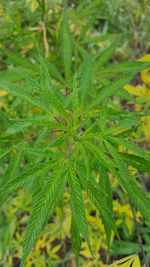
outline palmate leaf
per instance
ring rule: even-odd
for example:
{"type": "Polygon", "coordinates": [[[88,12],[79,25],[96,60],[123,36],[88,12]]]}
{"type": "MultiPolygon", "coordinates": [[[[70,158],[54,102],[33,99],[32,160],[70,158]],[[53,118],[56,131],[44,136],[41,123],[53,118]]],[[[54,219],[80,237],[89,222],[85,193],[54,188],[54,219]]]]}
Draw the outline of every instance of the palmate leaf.
{"type": "Polygon", "coordinates": [[[50,79],[49,69],[48,67],[48,63],[44,58],[40,56],[41,70],[41,80],[40,85],[41,83],[41,89],[39,93],[41,93],[41,95],[45,97],[45,98],[49,103],[54,108],[61,113],[62,116],[64,116],[64,118],[68,118],[68,116],[66,110],[61,102],[54,94],[53,89],[54,85],[52,83],[50,79]]]}
{"type": "Polygon", "coordinates": [[[72,91],[71,97],[72,109],[74,113],[78,111],[80,104],[79,95],[79,91],[77,81],[77,74],[75,74],[73,78],[73,93],[72,91]]]}
{"type": "Polygon", "coordinates": [[[42,90],[42,91],[47,92],[51,92],[51,82],[49,72],[47,65],[48,65],[46,61],[46,59],[41,56],[40,55],[40,59],[41,73],[41,78],[40,82],[42,90]]]}
{"type": "Polygon", "coordinates": [[[61,36],[62,52],[63,62],[65,71],[65,75],[66,79],[69,83],[70,86],[71,79],[71,75],[72,59],[72,39],[70,31],[68,22],[67,7],[67,0],[64,0],[64,4],[63,19],[61,25],[61,36]]]}
{"type": "Polygon", "coordinates": [[[58,69],[55,64],[51,62],[47,62],[47,64],[50,75],[59,81],[63,83],[64,83],[64,79],[58,69]]]}
{"type": "Polygon", "coordinates": [[[25,231],[25,234],[23,242],[23,254],[21,264],[20,266],[23,267],[25,263],[26,259],[26,258],[30,252],[36,240],[40,230],[44,223],[48,213],[48,211],[51,215],[60,198],[64,189],[65,182],[65,178],[62,174],[62,169],[58,170],[55,174],[55,172],[50,176],[48,176],[44,182],[40,192],[38,192],[38,196],[36,196],[32,211],[27,227],[25,231]]]}
{"type": "Polygon", "coordinates": [[[125,118],[127,119],[124,119],[119,122],[111,127],[110,127],[107,129],[106,130],[104,134],[107,135],[120,131],[129,129],[130,128],[133,126],[137,126],[140,122],[140,121],[135,119],[131,119],[125,118]]]}
{"type": "Polygon", "coordinates": [[[81,247],[81,243],[82,243],[80,235],[80,231],[78,222],[76,216],[77,215],[72,212],[71,223],[71,240],[74,251],[74,252],[76,256],[77,262],[78,260],[78,258],[81,247]]]}
{"type": "MultiPolygon", "coordinates": [[[[68,181],[70,189],[71,199],[71,205],[72,213],[75,214],[77,223],[78,223],[79,230],[82,234],[84,238],[87,243],[90,250],[92,256],[92,251],[89,239],[88,228],[88,222],[87,222],[85,210],[84,203],[82,196],[81,186],[80,185],[79,180],[73,168],[69,166],[68,171],[68,181]]],[[[78,250],[78,247],[75,247],[76,250],[78,250]]]]}
{"type": "Polygon", "coordinates": [[[30,62],[28,62],[30,61],[26,59],[19,56],[18,55],[18,54],[13,51],[8,50],[1,48],[0,51],[1,49],[3,53],[10,59],[13,64],[18,65],[19,65],[28,69],[30,69],[34,71],[37,71],[38,67],[38,66],[36,63],[35,65],[30,62]]]}
{"type": "Polygon", "coordinates": [[[68,119],[68,115],[63,105],[57,97],[53,95],[53,94],[48,88],[44,87],[44,91],[41,87],[37,86],[36,87],[36,82],[34,83],[32,80],[32,85],[35,84],[34,88],[35,89],[37,90],[40,95],[41,93],[42,98],[36,95],[32,94],[27,90],[25,86],[23,87],[15,85],[9,82],[3,81],[2,82],[1,80],[0,85],[2,88],[3,89],[22,99],[44,111],[48,114],[50,114],[50,110],[48,106],[49,105],[50,105],[63,116],[63,117],[68,119]],[[47,102],[49,103],[47,105],[43,103],[43,100],[47,102]]]}
{"type": "Polygon", "coordinates": [[[121,40],[120,41],[120,37],[118,40],[114,42],[107,48],[99,54],[96,58],[96,63],[94,67],[95,70],[99,69],[103,65],[107,62],[108,62],[112,55],[114,51],[115,51],[119,44],[121,40]]]}
{"type": "Polygon", "coordinates": [[[63,83],[64,81],[64,80],[61,74],[57,68],[54,63],[50,62],[47,58],[45,58],[41,55],[39,56],[40,62],[41,71],[43,82],[45,82],[43,78],[45,77],[47,85],[45,83],[46,87],[47,88],[48,88],[50,84],[50,75],[59,81],[63,83]]]}
{"type": "Polygon", "coordinates": [[[120,157],[122,157],[122,158],[126,163],[139,170],[143,172],[149,173],[150,175],[150,161],[143,159],[141,155],[141,157],[133,155],[133,154],[124,153],[120,153],[120,157]]]}
{"type": "Polygon", "coordinates": [[[13,150],[13,147],[8,147],[6,148],[1,151],[0,152],[0,160],[2,158],[13,150]]]}
{"type": "Polygon", "coordinates": [[[96,20],[96,16],[90,16],[92,17],[88,19],[86,24],[82,27],[79,35],[77,38],[77,42],[80,43],[80,41],[81,41],[82,44],[84,42],[82,41],[81,40],[83,38],[84,38],[84,37],[86,33],[92,26],[96,20]]]}
{"type": "MultiPolygon", "coordinates": [[[[86,38],[79,42],[82,44],[86,44],[93,43],[101,42],[117,38],[119,35],[117,34],[104,34],[106,35],[102,35],[91,38],[86,38]]],[[[103,63],[102,61],[102,63],[101,66],[103,63]]]]}
{"type": "Polygon", "coordinates": [[[49,150],[48,148],[52,146],[50,145],[45,147],[39,148],[33,148],[14,146],[16,149],[16,150],[26,153],[28,153],[34,156],[41,158],[52,158],[51,164],[54,160],[58,160],[60,156],[64,156],[65,155],[61,152],[54,152],[49,150]]]}
{"type": "Polygon", "coordinates": [[[95,0],[93,0],[88,6],[84,0],[84,3],[80,3],[82,4],[77,7],[80,9],[76,9],[79,11],[78,16],[79,19],[81,19],[87,16],[93,15],[93,14],[97,13],[97,10],[101,8],[102,4],[103,1],[95,0]]]}
{"type": "Polygon", "coordinates": [[[100,92],[92,102],[89,106],[88,109],[89,110],[107,100],[113,95],[121,89],[122,89],[124,85],[128,83],[135,77],[136,73],[136,72],[133,71],[132,73],[129,73],[124,76],[121,77],[112,82],[111,82],[103,88],[102,88],[100,92]]]}
{"type": "Polygon", "coordinates": [[[82,105],[85,99],[88,94],[88,91],[90,87],[91,78],[91,74],[93,59],[93,55],[89,55],[89,56],[85,58],[85,59],[81,64],[78,69],[76,74],[79,81],[78,87],[80,88],[80,95],[81,99],[81,103],[82,105]]]}
{"type": "MultiPolygon", "coordinates": [[[[22,187],[40,175],[43,174],[51,168],[51,164],[49,163],[41,163],[40,166],[36,166],[34,165],[30,166],[27,168],[22,172],[10,181],[9,182],[5,181],[5,183],[3,180],[3,183],[0,189],[0,195],[4,193],[8,193],[12,191],[22,187]]],[[[56,163],[56,162],[52,164],[55,165],[56,163]]]]}
{"type": "MultiPolygon", "coordinates": [[[[109,208],[107,200],[108,201],[111,201],[111,199],[109,200],[109,195],[100,187],[97,184],[94,180],[91,174],[89,178],[87,181],[86,170],[85,172],[85,167],[81,165],[78,162],[75,167],[77,173],[81,184],[83,188],[87,193],[89,197],[95,206],[102,216],[104,219],[104,217],[107,218],[107,228],[108,229],[104,228],[109,231],[107,231],[107,237],[109,237],[111,229],[112,231],[112,228],[118,237],[119,239],[119,235],[115,225],[113,221],[113,219],[110,207],[109,208]]],[[[88,145],[90,144],[87,144],[88,148],[89,147],[88,145]]],[[[91,146],[90,149],[91,151],[91,146]]]]}
{"type": "Polygon", "coordinates": [[[140,147],[136,144],[131,141],[128,141],[118,137],[109,137],[106,139],[116,144],[123,146],[125,148],[130,150],[138,156],[145,159],[146,160],[150,160],[150,152],[145,150],[144,149],[140,147]]]}
{"type": "Polygon", "coordinates": [[[42,110],[46,112],[47,113],[49,113],[49,111],[47,107],[42,103],[41,98],[40,100],[37,96],[30,94],[32,93],[28,94],[30,93],[23,87],[15,85],[9,82],[3,81],[2,82],[1,80],[0,85],[2,89],[7,91],[13,94],[13,95],[18,97],[31,104],[32,104],[42,110]]]}
{"type": "MultiPolygon", "coordinates": [[[[107,207],[111,214],[112,217],[113,215],[113,200],[111,186],[109,178],[107,169],[102,166],[100,166],[99,173],[100,171],[100,175],[98,184],[98,188],[102,189],[106,194],[106,201],[107,207]]],[[[105,230],[107,237],[107,241],[109,247],[111,235],[111,229],[106,217],[102,216],[103,223],[105,228],[105,230]]]]}
{"type": "MultiPolygon", "coordinates": [[[[19,171],[21,163],[22,156],[22,152],[20,152],[18,153],[12,154],[9,164],[4,174],[1,178],[0,187],[5,183],[5,184],[12,180],[15,176],[18,176],[19,171]]],[[[7,191],[5,195],[5,193],[0,194],[0,205],[1,205],[5,202],[7,194],[7,191]]]]}
{"type": "Polygon", "coordinates": [[[131,255],[133,256],[129,256],[116,261],[112,264],[111,263],[110,267],[120,267],[118,266],[123,267],[132,267],[130,266],[135,267],[139,267],[141,266],[140,263],[138,255],[131,255]]]}
{"type": "Polygon", "coordinates": [[[149,208],[150,204],[150,200],[147,195],[137,184],[135,180],[131,177],[128,169],[126,165],[122,160],[116,148],[110,144],[111,143],[105,141],[107,147],[114,160],[115,161],[118,168],[118,171],[113,171],[114,174],[118,180],[120,184],[123,188],[125,192],[127,192],[128,195],[131,200],[135,206],[141,213],[143,216],[149,220],[150,218],[150,212],[149,208]]]}
{"type": "Polygon", "coordinates": [[[8,128],[7,132],[10,134],[12,134],[23,131],[29,127],[35,125],[43,127],[48,127],[48,130],[56,130],[68,131],[68,128],[65,126],[61,124],[55,123],[54,120],[51,119],[47,116],[39,116],[35,117],[26,118],[18,119],[11,119],[10,121],[14,123],[8,128]]]}
{"type": "Polygon", "coordinates": [[[125,62],[116,64],[112,66],[106,67],[105,68],[100,70],[98,73],[98,75],[106,76],[110,75],[113,76],[114,74],[123,73],[128,73],[129,71],[133,71],[133,69],[137,69],[135,70],[140,71],[143,69],[148,68],[150,67],[150,62],[128,61],[130,62],[125,62]]]}
{"type": "Polygon", "coordinates": [[[3,179],[5,182],[6,184],[6,180],[8,183],[8,181],[13,179],[16,176],[18,176],[19,169],[21,164],[22,154],[22,153],[20,150],[17,154],[16,152],[16,150],[11,156],[11,157],[8,167],[5,172],[3,178],[3,179]]]}
{"type": "MultiPolygon", "coordinates": [[[[149,113],[143,113],[135,112],[131,112],[124,110],[120,110],[122,111],[112,109],[107,106],[103,106],[108,108],[107,109],[107,110],[105,114],[107,120],[120,120],[129,118],[134,119],[141,117],[148,116],[150,115],[149,113]]],[[[98,116],[102,114],[102,108],[98,114],[98,112],[96,113],[98,116]]]]}
{"type": "Polygon", "coordinates": [[[45,91],[41,91],[42,96],[46,99],[50,106],[51,106],[57,111],[61,114],[61,116],[68,120],[69,120],[69,117],[67,113],[65,108],[61,102],[54,94],[52,94],[54,93],[47,90],[43,90],[45,91]]]}

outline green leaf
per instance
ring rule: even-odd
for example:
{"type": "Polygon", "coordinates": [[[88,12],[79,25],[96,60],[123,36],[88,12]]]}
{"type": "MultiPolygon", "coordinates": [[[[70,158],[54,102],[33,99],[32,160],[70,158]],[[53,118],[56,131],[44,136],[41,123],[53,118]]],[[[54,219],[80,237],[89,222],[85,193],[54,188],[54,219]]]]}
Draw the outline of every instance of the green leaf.
{"type": "Polygon", "coordinates": [[[88,110],[89,110],[98,105],[107,100],[113,95],[116,93],[132,80],[136,74],[136,72],[131,72],[133,73],[128,73],[124,76],[117,79],[112,82],[108,83],[110,84],[101,89],[100,93],[99,94],[92,102],[89,106],[88,110]]]}
{"type": "Polygon", "coordinates": [[[68,22],[67,7],[67,1],[65,0],[64,3],[63,19],[61,25],[61,38],[62,50],[62,54],[64,66],[66,81],[67,79],[69,86],[71,81],[71,76],[72,58],[72,39],[70,31],[68,22]]]}
{"type": "Polygon", "coordinates": [[[2,82],[1,80],[0,85],[2,89],[7,91],[11,93],[15,96],[17,96],[17,97],[22,99],[36,106],[41,109],[47,113],[49,113],[49,111],[47,107],[42,103],[41,98],[40,100],[37,96],[30,94],[32,93],[28,94],[30,93],[24,88],[20,86],[15,85],[9,82],[3,81],[2,82]]]}
{"type": "MultiPolygon", "coordinates": [[[[107,208],[110,212],[112,217],[113,215],[113,200],[111,186],[108,174],[108,170],[102,166],[100,166],[100,176],[98,184],[98,188],[101,190],[102,189],[106,194],[106,202],[107,208]]],[[[111,235],[111,231],[110,226],[108,222],[107,217],[102,216],[103,223],[105,228],[105,230],[107,237],[107,241],[109,247],[111,235]]]]}
{"type": "Polygon", "coordinates": [[[77,72],[77,78],[79,79],[79,83],[78,85],[80,89],[81,101],[81,103],[82,105],[85,99],[88,94],[88,90],[90,89],[91,79],[91,74],[93,59],[93,55],[89,55],[81,64],[78,69],[77,72]]]}
{"type": "Polygon", "coordinates": [[[96,20],[96,16],[91,16],[91,18],[87,20],[87,23],[82,27],[79,35],[77,39],[78,43],[82,43],[85,41],[82,41],[80,42],[81,39],[84,38],[84,37],[86,33],[92,26],[96,20]]]}
{"type": "Polygon", "coordinates": [[[74,170],[73,170],[71,166],[68,171],[68,181],[70,189],[71,197],[71,207],[73,214],[75,214],[79,229],[88,245],[90,251],[92,256],[92,251],[89,239],[88,226],[88,222],[87,222],[85,210],[84,203],[82,195],[82,193],[79,181],[77,176],[74,170]]]}
{"type": "Polygon", "coordinates": [[[14,178],[9,182],[3,182],[3,183],[0,189],[0,196],[3,193],[8,193],[12,191],[22,187],[40,175],[46,172],[51,166],[51,164],[49,163],[41,163],[40,166],[36,166],[34,165],[27,168],[22,172],[14,178]]]}
{"type": "Polygon", "coordinates": [[[144,149],[140,147],[136,144],[130,141],[128,141],[118,137],[108,137],[107,139],[112,142],[119,145],[123,146],[123,147],[128,149],[135,153],[138,156],[145,159],[146,160],[150,160],[150,155],[149,151],[147,151],[144,149]]]}
{"type": "MultiPolygon", "coordinates": [[[[114,51],[115,51],[119,44],[121,40],[120,41],[120,37],[118,40],[114,42],[107,48],[100,53],[96,58],[96,63],[94,67],[96,69],[98,69],[107,62],[108,62],[112,55],[114,51]]],[[[109,34],[108,37],[109,39],[109,34]]],[[[107,38],[107,35],[106,36],[107,38]]]]}
{"type": "Polygon", "coordinates": [[[8,147],[6,148],[1,151],[0,152],[0,158],[2,158],[14,149],[13,147],[8,147]]]}
{"type": "Polygon", "coordinates": [[[77,215],[72,213],[71,222],[71,240],[75,255],[76,255],[77,261],[78,259],[79,254],[81,247],[81,245],[82,241],[81,243],[80,233],[79,226],[76,216],[77,215]]]}
{"type": "Polygon", "coordinates": [[[59,172],[55,174],[56,173],[53,174],[45,180],[42,187],[40,191],[36,197],[32,212],[26,229],[24,238],[23,243],[23,252],[21,264],[20,266],[23,267],[25,263],[26,258],[30,252],[37,238],[41,228],[43,225],[47,216],[47,212],[48,210],[51,214],[52,213],[60,198],[62,192],[64,188],[65,180],[64,176],[63,178],[62,176],[62,172],[60,170],[59,172]]]}
{"type": "Polygon", "coordinates": [[[51,62],[47,62],[47,64],[50,75],[59,81],[63,83],[64,83],[64,80],[61,74],[55,64],[51,62]]]}
{"type": "Polygon", "coordinates": [[[98,36],[91,38],[85,38],[84,40],[80,41],[81,44],[85,44],[94,43],[101,42],[109,40],[114,39],[119,36],[117,35],[119,34],[107,34],[105,35],[98,36]]]}
{"type": "Polygon", "coordinates": [[[26,59],[19,56],[13,51],[8,50],[1,48],[0,51],[1,49],[3,53],[10,59],[13,64],[18,65],[22,65],[20,66],[24,67],[28,69],[31,69],[35,71],[39,70],[38,69],[37,63],[36,65],[35,65],[31,63],[31,62],[26,59]]]}
{"type": "Polygon", "coordinates": [[[73,91],[71,95],[71,99],[73,112],[77,112],[79,108],[80,104],[79,99],[79,91],[77,81],[77,74],[75,74],[73,78],[73,91]]]}
{"type": "Polygon", "coordinates": [[[113,157],[116,164],[118,168],[118,170],[114,172],[114,174],[118,180],[120,184],[127,193],[132,202],[136,208],[140,211],[143,216],[149,220],[150,220],[150,212],[149,208],[150,204],[150,200],[147,195],[137,184],[135,180],[131,177],[128,169],[126,165],[122,160],[116,148],[109,143],[110,142],[105,141],[106,146],[107,146],[110,153],[113,157]]]}
{"type": "Polygon", "coordinates": [[[132,127],[132,126],[136,126],[141,122],[135,119],[129,119],[127,118],[120,121],[120,122],[107,129],[106,128],[105,135],[108,135],[119,131],[126,130],[132,127]]]}
{"type": "Polygon", "coordinates": [[[105,68],[100,70],[98,73],[98,75],[104,75],[102,76],[106,75],[106,76],[121,73],[126,73],[134,70],[139,71],[141,71],[142,70],[150,67],[150,62],[131,61],[129,61],[127,62],[119,63],[114,65],[114,63],[112,66],[106,67],[105,68]]]}
{"type": "Polygon", "coordinates": [[[4,178],[3,178],[5,181],[5,183],[11,180],[16,176],[18,176],[19,170],[21,163],[22,156],[22,152],[17,152],[19,153],[14,152],[16,153],[13,153],[7,169],[4,175],[4,178]]]}
{"type": "MultiPolygon", "coordinates": [[[[102,216],[102,217],[107,218],[107,222],[108,222],[107,226],[107,230],[109,227],[109,232],[110,234],[110,230],[113,229],[118,237],[119,239],[119,235],[114,222],[113,221],[112,215],[110,209],[107,204],[107,201],[109,197],[106,192],[101,189],[94,180],[91,174],[88,180],[87,178],[85,168],[79,165],[79,163],[75,165],[79,178],[83,188],[87,193],[89,197],[95,206],[99,211],[102,216]]],[[[86,141],[86,144],[89,149],[89,146],[93,153],[93,151],[92,147],[88,144],[90,143],[86,141]]]]}
{"type": "Polygon", "coordinates": [[[7,132],[10,134],[12,134],[23,131],[29,127],[35,125],[37,125],[43,127],[47,126],[48,128],[48,130],[65,131],[67,132],[68,130],[69,129],[65,126],[61,124],[55,123],[53,120],[46,116],[36,116],[38,117],[33,117],[18,119],[13,119],[9,120],[13,122],[13,124],[8,128],[7,132]]]}
{"type": "Polygon", "coordinates": [[[120,155],[123,159],[123,160],[127,162],[127,164],[128,164],[139,170],[143,172],[149,173],[150,175],[150,161],[146,160],[141,157],[133,155],[134,154],[123,153],[119,153],[120,155]]]}
{"type": "MultiPolygon", "coordinates": [[[[0,185],[2,188],[3,184],[4,182],[5,184],[12,180],[16,176],[18,176],[19,170],[21,163],[22,156],[22,152],[18,152],[18,153],[13,154],[8,165],[7,169],[4,174],[1,180],[0,185]]],[[[7,191],[5,194],[5,192],[1,194],[0,199],[0,205],[1,205],[5,202],[7,195],[7,191]]]]}

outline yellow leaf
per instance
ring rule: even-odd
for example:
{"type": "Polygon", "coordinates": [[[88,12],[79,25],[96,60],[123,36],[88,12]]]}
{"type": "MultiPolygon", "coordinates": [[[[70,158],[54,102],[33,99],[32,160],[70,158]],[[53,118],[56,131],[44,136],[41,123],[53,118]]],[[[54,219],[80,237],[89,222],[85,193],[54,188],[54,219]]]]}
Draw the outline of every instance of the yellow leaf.
{"type": "Polygon", "coordinates": [[[150,117],[149,115],[146,119],[145,131],[145,135],[148,142],[150,142],[150,117]]]}
{"type": "Polygon", "coordinates": [[[87,258],[91,258],[91,254],[89,250],[87,249],[86,249],[82,251],[81,250],[80,255],[81,255],[87,258]]]}
{"type": "Polygon", "coordinates": [[[118,266],[123,267],[131,267],[131,263],[133,262],[133,259],[130,259],[130,260],[118,266]]]}
{"type": "Polygon", "coordinates": [[[8,94],[9,93],[3,90],[0,90],[0,96],[4,96],[8,94]]]}
{"type": "Polygon", "coordinates": [[[30,9],[32,13],[36,11],[36,10],[39,6],[39,5],[38,1],[34,0],[27,0],[27,3],[30,5],[30,9]]]}
{"type": "Polygon", "coordinates": [[[141,96],[141,94],[140,87],[136,87],[131,85],[125,85],[124,88],[126,90],[130,93],[136,96],[141,96]]]}
{"type": "Polygon", "coordinates": [[[139,104],[135,104],[134,106],[134,110],[138,112],[141,111],[142,106],[139,104]]]}
{"type": "Polygon", "coordinates": [[[116,261],[112,264],[111,263],[110,267],[130,267],[132,262],[132,267],[141,267],[138,255],[131,255],[133,256],[129,256],[116,261]]]}
{"type": "Polygon", "coordinates": [[[61,244],[60,244],[56,246],[52,249],[51,250],[51,255],[53,256],[51,257],[55,256],[53,255],[52,254],[55,254],[58,252],[61,247],[61,244]]]}
{"type": "MultiPolygon", "coordinates": [[[[143,82],[147,84],[150,84],[150,69],[146,69],[146,70],[141,71],[141,77],[143,82]]],[[[139,61],[150,61],[150,54],[146,54],[146,55],[139,59],[139,61]]]]}
{"type": "Polygon", "coordinates": [[[130,218],[128,217],[125,218],[125,223],[130,234],[132,231],[132,222],[130,218]]]}
{"type": "Polygon", "coordinates": [[[144,70],[140,72],[142,81],[146,84],[150,84],[150,69],[145,69],[147,70],[144,70]]]}
{"type": "Polygon", "coordinates": [[[150,61],[150,54],[148,54],[144,55],[141,59],[140,57],[139,61],[150,61]]]}
{"type": "Polygon", "coordinates": [[[132,267],[141,267],[138,255],[136,255],[134,262],[133,261],[132,267]]]}

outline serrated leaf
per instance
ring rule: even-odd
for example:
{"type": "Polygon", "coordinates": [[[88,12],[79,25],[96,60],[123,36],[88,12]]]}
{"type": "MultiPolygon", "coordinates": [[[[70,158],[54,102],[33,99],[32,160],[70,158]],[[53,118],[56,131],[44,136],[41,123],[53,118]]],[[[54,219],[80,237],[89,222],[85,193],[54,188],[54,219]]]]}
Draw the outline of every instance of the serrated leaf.
{"type": "Polygon", "coordinates": [[[133,126],[135,126],[139,124],[141,122],[135,119],[131,119],[125,118],[127,119],[124,119],[119,122],[111,127],[110,126],[107,130],[106,128],[105,134],[108,135],[119,131],[126,130],[132,127],[133,126]]]}
{"type": "Polygon", "coordinates": [[[141,71],[143,69],[150,67],[150,63],[148,62],[129,61],[127,62],[119,63],[114,65],[114,63],[112,66],[106,67],[105,68],[100,70],[98,73],[98,74],[104,76],[104,75],[108,76],[106,75],[110,75],[112,76],[114,74],[122,73],[126,73],[130,71],[133,71],[133,69],[137,71],[141,71]]]}
{"type": "Polygon", "coordinates": [[[64,63],[65,75],[66,79],[70,85],[71,78],[71,74],[72,60],[72,39],[70,31],[68,22],[67,7],[67,1],[65,0],[64,3],[63,19],[61,25],[61,35],[62,49],[63,65],[64,63]]]}
{"type": "Polygon", "coordinates": [[[61,193],[64,188],[65,180],[65,178],[61,176],[61,170],[53,176],[47,177],[37,197],[33,206],[33,210],[31,215],[26,229],[24,238],[23,243],[23,254],[21,264],[20,266],[23,267],[25,263],[26,258],[30,252],[36,240],[40,230],[44,223],[47,216],[47,212],[48,210],[51,214],[52,213],[60,197],[61,193]]]}
{"type": "Polygon", "coordinates": [[[132,267],[141,267],[140,261],[138,256],[137,254],[133,262],[132,267]]]}
{"type": "Polygon", "coordinates": [[[68,173],[68,181],[70,189],[71,197],[71,206],[73,214],[75,214],[79,229],[88,245],[90,251],[92,256],[92,251],[89,239],[88,226],[88,222],[87,222],[85,210],[84,203],[82,195],[82,193],[80,185],[78,178],[76,174],[72,168],[69,168],[68,173]]]}
{"type": "Polygon", "coordinates": [[[65,126],[61,124],[55,123],[52,119],[48,119],[50,118],[46,116],[36,116],[38,117],[33,117],[18,119],[11,119],[12,122],[15,122],[8,128],[7,132],[10,134],[12,134],[23,131],[30,126],[37,125],[43,127],[48,127],[48,130],[54,130],[58,131],[60,130],[68,132],[68,128],[65,126]]]}
{"type": "Polygon", "coordinates": [[[41,163],[40,166],[30,166],[24,170],[21,174],[18,175],[13,179],[9,182],[3,182],[3,183],[0,189],[0,196],[3,193],[8,193],[21,187],[22,187],[28,183],[32,180],[48,170],[51,166],[50,163],[41,163]]]}
{"type": "Polygon", "coordinates": [[[140,147],[136,144],[131,141],[128,141],[118,137],[109,137],[107,138],[110,142],[111,141],[128,149],[135,153],[136,155],[140,157],[145,159],[146,160],[150,160],[150,155],[149,151],[147,151],[144,149],[140,147]]]}
{"type": "Polygon", "coordinates": [[[79,69],[77,71],[77,78],[79,79],[79,83],[78,85],[80,89],[81,101],[81,103],[82,105],[85,99],[88,94],[88,91],[90,87],[91,79],[91,74],[93,59],[93,55],[89,55],[89,56],[85,58],[85,59],[81,64],[79,67],[79,69]]]}
{"type": "Polygon", "coordinates": [[[112,43],[109,47],[104,50],[98,55],[96,59],[95,70],[101,68],[101,66],[105,64],[111,57],[113,53],[118,46],[121,40],[120,41],[120,37],[118,40],[112,43]]]}
{"type": "Polygon", "coordinates": [[[2,158],[6,155],[13,150],[13,147],[8,147],[6,148],[1,151],[0,152],[0,158],[2,158]]]}
{"type": "Polygon", "coordinates": [[[38,99],[40,98],[36,96],[31,94],[32,93],[28,94],[30,93],[24,88],[20,86],[15,85],[9,82],[3,81],[1,81],[0,84],[1,87],[5,90],[13,94],[13,95],[18,97],[36,106],[40,109],[41,109],[47,113],[49,113],[49,111],[47,107],[42,103],[41,99],[38,99]]]}
{"type": "Polygon", "coordinates": [[[137,184],[135,180],[131,177],[128,169],[126,165],[122,160],[116,148],[109,143],[105,141],[106,145],[108,148],[118,168],[118,170],[114,172],[114,174],[118,180],[120,184],[127,193],[129,197],[133,203],[136,208],[139,209],[142,215],[149,220],[150,216],[150,212],[149,208],[150,204],[150,200],[147,195],[137,184]]]}
{"type": "Polygon", "coordinates": [[[33,69],[31,70],[37,71],[38,67],[38,66],[33,64],[29,61],[26,59],[19,56],[13,51],[8,50],[1,48],[0,51],[1,49],[3,53],[11,60],[13,64],[18,65],[20,65],[28,69],[33,69]]]}
{"type": "MultiPolygon", "coordinates": [[[[106,202],[107,208],[110,212],[113,217],[113,200],[111,186],[109,178],[107,169],[101,166],[100,165],[99,173],[100,171],[100,175],[98,184],[98,188],[102,189],[106,194],[106,202]]],[[[106,217],[102,216],[103,223],[105,228],[105,230],[107,237],[107,241],[109,247],[111,235],[111,231],[110,226],[108,222],[106,217]]]]}
{"type": "Polygon", "coordinates": [[[76,165],[76,169],[81,183],[84,189],[87,193],[89,197],[95,206],[103,217],[107,218],[107,222],[108,222],[107,226],[109,227],[109,233],[111,229],[113,229],[119,238],[119,236],[117,230],[113,221],[112,215],[110,211],[110,207],[109,209],[108,206],[106,202],[107,200],[107,196],[109,199],[109,196],[102,188],[98,187],[96,183],[93,179],[91,175],[90,176],[88,180],[87,179],[85,170],[83,167],[76,165]],[[83,172],[82,169],[82,168],[83,168],[83,172]]]}
{"type": "Polygon", "coordinates": [[[105,35],[98,36],[91,38],[86,38],[83,40],[79,42],[82,44],[86,44],[93,43],[102,42],[108,40],[114,39],[120,35],[114,34],[107,34],[105,35]]]}
{"type": "Polygon", "coordinates": [[[97,105],[102,103],[103,102],[107,100],[118,91],[123,88],[125,84],[129,83],[134,77],[137,74],[134,72],[132,73],[128,73],[124,76],[112,82],[110,82],[110,84],[101,89],[101,90],[98,96],[93,100],[91,104],[90,104],[88,109],[90,110],[91,109],[97,105]]]}
{"type": "Polygon", "coordinates": [[[82,241],[81,243],[80,232],[78,222],[76,218],[76,215],[72,213],[71,224],[71,240],[75,255],[76,255],[77,261],[78,259],[79,254],[81,247],[81,245],[82,241]]]}
{"type": "Polygon", "coordinates": [[[146,160],[141,157],[136,156],[132,154],[124,153],[120,153],[120,155],[123,159],[123,160],[127,162],[127,164],[128,164],[137,169],[141,171],[146,172],[150,174],[150,161],[146,160]]]}
{"type": "Polygon", "coordinates": [[[47,62],[47,65],[50,75],[59,81],[63,83],[64,83],[64,80],[61,74],[55,64],[51,62],[47,62]]]}

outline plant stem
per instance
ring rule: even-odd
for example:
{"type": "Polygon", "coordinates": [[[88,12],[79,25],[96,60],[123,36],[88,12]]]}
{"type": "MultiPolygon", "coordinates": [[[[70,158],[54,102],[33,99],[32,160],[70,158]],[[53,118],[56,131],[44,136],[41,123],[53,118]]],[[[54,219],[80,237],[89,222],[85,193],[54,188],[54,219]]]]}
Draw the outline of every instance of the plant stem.
{"type": "Polygon", "coordinates": [[[41,1],[38,0],[39,4],[41,8],[41,22],[43,37],[43,42],[45,51],[45,55],[48,59],[49,53],[49,45],[47,37],[46,21],[46,13],[45,0],[41,0],[41,1]]]}
{"type": "Polygon", "coordinates": [[[146,255],[144,251],[143,245],[142,242],[141,233],[140,235],[139,227],[136,216],[133,204],[130,202],[130,205],[134,220],[136,233],[137,235],[137,239],[141,253],[144,261],[145,267],[149,267],[149,266],[146,255]]]}

